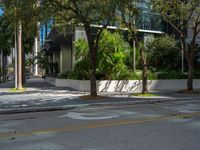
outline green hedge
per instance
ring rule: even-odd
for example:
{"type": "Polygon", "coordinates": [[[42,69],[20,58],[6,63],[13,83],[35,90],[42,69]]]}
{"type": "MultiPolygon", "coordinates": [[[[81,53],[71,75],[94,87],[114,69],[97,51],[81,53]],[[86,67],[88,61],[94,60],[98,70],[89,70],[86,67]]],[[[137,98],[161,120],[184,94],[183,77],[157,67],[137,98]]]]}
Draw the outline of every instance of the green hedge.
{"type": "Polygon", "coordinates": [[[173,71],[169,71],[167,72],[161,72],[157,73],[156,78],[159,79],[186,79],[187,78],[187,74],[183,74],[182,72],[173,71]]]}
{"type": "MultiPolygon", "coordinates": [[[[169,71],[165,72],[161,72],[157,73],[156,78],[157,79],[187,79],[188,76],[187,73],[183,73],[178,71],[169,71]]],[[[200,79],[200,71],[195,71],[194,74],[194,79],[200,79]]]]}
{"type": "MultiPolygon", "coordinates": [[[[138,71],[134,72],[130,70],[124,70],[124,72],[119,74],[112,74],[112,76],[107,77],[107,78],[101,74],[97,73],[97,80],[141,80],[142,78],[142,71],[138,71]]],[[[172,71],[156,72],[148,71],[148,79],[150,80],[161,79],[165,80],[170,79],[187,79],[187,73],[183,73],[179,71],[172,71]]],[[[71,72],[67,72],[61,75],[60,78],[71,79],[84,80],[88,80],[89,78],[89,77],[88,73],[83,70],[79,69],[79,71],[71,72]]],[[[200,79],[200,71],[195,71],[194,74],[194,79],[200,79]]]]}

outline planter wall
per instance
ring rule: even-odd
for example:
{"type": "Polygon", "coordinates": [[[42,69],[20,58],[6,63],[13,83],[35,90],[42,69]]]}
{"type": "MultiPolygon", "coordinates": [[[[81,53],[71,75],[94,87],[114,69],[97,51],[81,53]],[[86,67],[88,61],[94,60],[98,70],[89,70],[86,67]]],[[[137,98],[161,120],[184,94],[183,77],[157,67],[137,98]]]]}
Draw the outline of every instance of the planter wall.
{"type": "Polygon", "coordinates": [[[55,78],[47,77],[46,76],[45,81],[52,85],[56,86],[55,83],[56,79],[55,78]]]}
{"type": "MultiPolygon", "coordinates": [[[[141,91],[142,85],[142,81],[140,80],[104,80],[100,81],[97,81],[97,88],[98,92],[126,92],[137,91],[141,91]]],[[[149,90],[179,90],[186,89],[187,85],[187,80],[149,80],[148,82],[148,86],[149,90]]],[[[90,91],[90,81],[88,80],[81,80],[61,79],[55,79],[55,80],[47,78],[46,81],[56,86],[57,87],[69,87],[76,90],[81,91],[90,91]]],[[[194,80],[194,88],[199,89],[200,89],[200,80],[194,80]]]]}

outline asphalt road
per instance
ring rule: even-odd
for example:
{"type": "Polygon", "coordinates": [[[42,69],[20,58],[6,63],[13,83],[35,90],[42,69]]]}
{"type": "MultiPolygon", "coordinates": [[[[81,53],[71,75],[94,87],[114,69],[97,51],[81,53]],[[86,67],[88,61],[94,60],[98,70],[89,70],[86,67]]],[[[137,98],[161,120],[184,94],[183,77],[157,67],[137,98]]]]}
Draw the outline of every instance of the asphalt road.
{"type": "Polygon", "coordinates": [[[190,100],[190,101],[159,104],[154,104],[129,106],[89,107],[67,111],[36,113],[21,114],[7,115],[0,115],[0,150],[200,150],[200,100],[190,100]]]}

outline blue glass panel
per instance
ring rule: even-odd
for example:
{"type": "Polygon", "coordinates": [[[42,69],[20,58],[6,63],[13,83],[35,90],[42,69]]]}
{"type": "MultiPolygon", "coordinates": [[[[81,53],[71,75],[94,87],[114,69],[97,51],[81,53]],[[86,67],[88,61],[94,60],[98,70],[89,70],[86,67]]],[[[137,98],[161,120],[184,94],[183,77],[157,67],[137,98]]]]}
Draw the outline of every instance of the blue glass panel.
{"type": "Polygon", "coordinates": [[[0,16],[2,16],[3,12],[3,11],[0,7],[0,16]]]}
{"type": "Polygon", "coordinates": [[[45,24],[42,24],[40,28],[40,45],[43,46],[43,43],[44,45],[46,39],[52,28],[53,21],[51,20],[45,24]]]}

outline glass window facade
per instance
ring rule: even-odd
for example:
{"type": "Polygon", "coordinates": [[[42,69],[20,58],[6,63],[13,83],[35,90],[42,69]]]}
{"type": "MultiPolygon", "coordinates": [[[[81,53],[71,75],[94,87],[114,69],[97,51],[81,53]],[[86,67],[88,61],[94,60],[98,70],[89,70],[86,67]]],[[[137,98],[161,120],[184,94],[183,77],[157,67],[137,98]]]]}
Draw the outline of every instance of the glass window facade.
{"type": "Polygon", "coordinates": [[[3,14],[3,11],[1,7],[0,9],[0,16],[4,15],[3,14]]]}
{"type": "Polygon", "coordinates": [[[140,14],[136,21],[136,24],[139,29],[145,30],[162,31],[164,32],[165,30],[165,23],[164,23],[162,18],[160,14],[153,12],[150,2],[150,0],[140,0],[140,1],[136,3],[136,5],[140,10],[140,14]]]}
{"type": "Polygon", "coordinates": [[[45,40],[50,32],[52,28],[53,21],[51,21],[47,22],[47,23],[40,26],[40,46],[42,46],[45,42],[45,40]]]}
{"type": "MultiPolygon", "coordinates": [[[[140,11],[139,15],[135,21],[137,28],[141,30],[159,31],[165,32],[166,25],[165,24],[160,14],[154,12],[152,9],[150,2],[150,0],[137,0],[136,5],[136,7],[140,9],[140,11]]],[[[46,37],[49,33],[50,32],[53,21],[50,21],[47,25],[43,25],[41,26],[40,35],[40,39],[41,45],[43,45],[45,41],[46,37]]],[[[109,23],[110,26],[114,26],[119,27],[120,25],[119,21],[114,21],[109,23]]],[[[121,15],[121,13],[120,11],[116,11],[116,15],[121,15]]],[[[108,22],[104,20],[104,21],[101,23],[104,24],[108,22]]],[[[96,24],[95,21],[94,24],[96,24]]]]}

